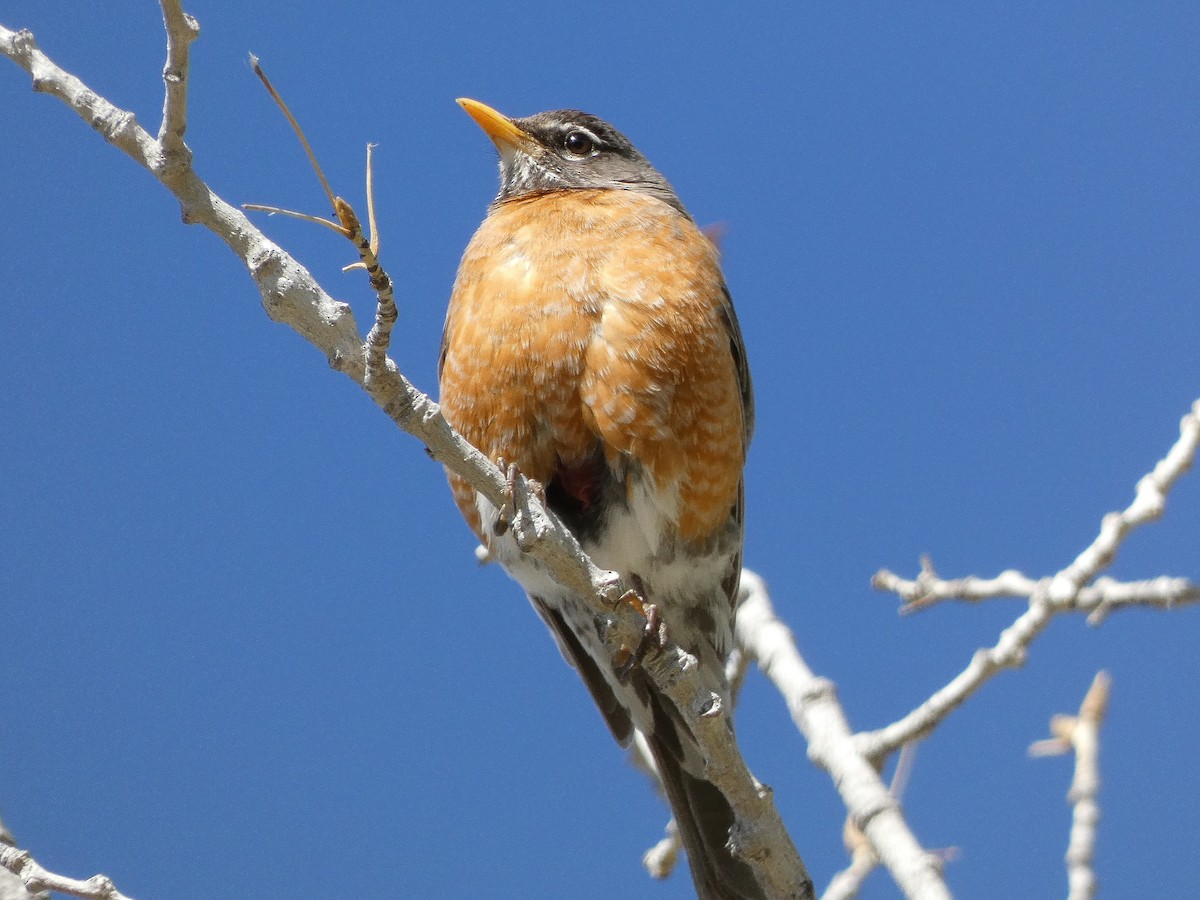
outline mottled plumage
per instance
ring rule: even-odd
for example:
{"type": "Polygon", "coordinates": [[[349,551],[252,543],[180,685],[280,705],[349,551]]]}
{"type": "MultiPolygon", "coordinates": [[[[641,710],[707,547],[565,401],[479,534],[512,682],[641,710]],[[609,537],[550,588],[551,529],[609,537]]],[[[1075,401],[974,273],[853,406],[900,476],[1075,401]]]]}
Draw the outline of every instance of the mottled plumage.
{"type": "MultiPolygon", "coordinates": [[[[753,420],[750,382],[739,330],[713,244],[701,233],[667,183],[617,130],[592,116],[568,109],[512,121],[474,101],[460,101],[495,142],[501,154],[501,192],[464,253],[448,310],[440,368],[442,410],[453,425],[492,459],[503,458],[546,487],[547,500],[596,562],[643,586],[674,640],[716,671],[730,649],[742,543],[742,473],[753,420]]],[[[669,700],[640,671],[621,681],[600,646],[588,607],[518,552],[510,534],[495,535],[496,508],[451,473],[455,501],[475,533],[526,591],[568,660],[576,667],[619,742],[626,743],[634,726],[644,733],[653,749],[702,899],[761,897],[749,870],[724,847],[732,819],[727,802],[704,777],[704,762],[669,700]]]]}

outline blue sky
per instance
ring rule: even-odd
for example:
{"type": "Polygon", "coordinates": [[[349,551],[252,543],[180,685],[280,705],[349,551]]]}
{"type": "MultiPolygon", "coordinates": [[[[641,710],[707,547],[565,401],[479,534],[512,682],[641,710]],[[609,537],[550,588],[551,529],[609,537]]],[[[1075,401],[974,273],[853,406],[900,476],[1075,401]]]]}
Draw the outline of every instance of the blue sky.
{"type": "MultiPolygon", "coordinates": [[[[700,223],[725,223],[725,272],[739,310],[757,388],[758,428],[748,467],[748,563],[766,577],[812,666],[837,682],[853,726],[873,729],[898,717],[955,674],[1020,611],[1012,601],[897,618],[895,601],[868,586],[880,566],[911,574],[928,551],[943,574],[1050,573],[1068,564],[1177,436],[1178,420],[1199,393],[1200,7],[1187,4],[631,4],[355,4],[214,0],[188,5],[203,27],[194,49],[189,139],[200,172],[225,199],[326,212],[303,156],[244,62],[255,51],[304,123],[338,191],[360,199],[363,145],[375,141],[384,256],[402,299],[393,355],[416,384],[432,391],[443,309],[460,253],[496,189],[493,149],[452,100],[471,95],[515,115],[572,105],[611,119],[668,177],[700,223]]],[[[0,393],[0,676],[6,689],[0,744],[0,813],[42,863],[81,876],[102,870],[138,899],[211,897],[213,886],[257,897],[689,897],[687,878],[648,884],[638,861],[664,825],[665,811],[619,752],[518,590],[498,571],[478,568],[439,469],[313,349],[266,317],[241,266],[211,234],[183,224],[165,191],[7,62],[0,64],[5,215],[0,217],[3,389],[0,393]]],[[[1118,613],[1097,630],[1072,617],[1054,622],[1020,672],[1002,674],[919,748],[906,811],[925,846],[960,848],[947,879],[960,897],[1062,895],[1070,763],[1024,756],[1053,713],[1074,710],[1097,668],[1111,669],[1115,691],[1103,738],[1103,813],[1096,868],[1108,896],[1185,896],[1200,878],[1194,812],[1200,671],[1196,611],[1118,613]]],[[[53,58],[155,129],[161,107],[162,27],[155,3],[118,3],[98,17],[79,4],[17,1],[0,12],[4,25],[31,28],[53,58]]],[[[819,886],[843,865],[840,803],[762,678],[752,678],[738,716],[745,754],[775,795],[819,886]]],[[[1167,519],[1130,539],[1112,571],[1118,577],[1199,576],[1200,488],[1193,476],[1170,497],[1167,519]]],[[[366,322],[374,302],[345,245],[312,225],[263,217],[260,223],[366,322]]],[[[880,873],[863,896],[899,896],[880,873]]]]}

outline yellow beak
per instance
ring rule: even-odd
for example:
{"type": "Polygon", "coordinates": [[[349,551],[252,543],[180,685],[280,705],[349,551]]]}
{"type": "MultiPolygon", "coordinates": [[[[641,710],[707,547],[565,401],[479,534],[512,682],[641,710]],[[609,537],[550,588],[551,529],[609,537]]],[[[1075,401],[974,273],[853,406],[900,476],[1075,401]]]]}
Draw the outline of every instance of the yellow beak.
{"type": "Polygon", "coordinates": [[[536,144],[532,137],[518,127],[513,121],[496,110],[478,101],[467,98],[459,98],[457,102],[483,130],[502,152],[506,150],[518,150],[531,151],[536,144]]]}

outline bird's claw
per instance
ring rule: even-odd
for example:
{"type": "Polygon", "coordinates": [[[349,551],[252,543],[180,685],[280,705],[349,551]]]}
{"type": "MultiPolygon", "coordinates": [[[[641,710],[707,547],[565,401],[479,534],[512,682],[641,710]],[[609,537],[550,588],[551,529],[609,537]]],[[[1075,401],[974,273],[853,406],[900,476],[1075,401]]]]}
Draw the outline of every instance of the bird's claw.
{"type": "MultiPolygon", "coordinates": [[[[518,464],[508,462],[502,457],[497,459],[497,466],[504,472],[505,478],[504,499],[492,528],[493,534],[498,537],[508,532],[517,515],[516,506],[516,486],[518,479],[522,477],[518,464]]],[[[532,479],[525,479],[527,485],[532,493],[544,504],[545,500],[545,491],[541,483],[532,479]]]]}
{"type": "Polygon", "coordinates": [[[666,626],[656,605],[645,598],[646,590],[640,579],[634,576],[635,587],[625,592],[617,603],[627,603],[644,619],[644,626],[637,645],[633,650],[623,645],[616,653],[613,662],[618,679],[622,682],[626,681],[634,669],[640,665],[651,651],[658,655],[665,647],[668,639],[666,626]]]}

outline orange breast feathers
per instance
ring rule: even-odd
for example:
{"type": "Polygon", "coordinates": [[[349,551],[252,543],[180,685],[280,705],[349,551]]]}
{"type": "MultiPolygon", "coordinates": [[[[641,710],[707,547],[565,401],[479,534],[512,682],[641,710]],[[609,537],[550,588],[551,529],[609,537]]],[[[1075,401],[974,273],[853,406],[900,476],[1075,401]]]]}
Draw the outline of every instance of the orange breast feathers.
{"type": "MultiPolygon", "coordinates": [[[[559,469],[583,463],[601,447],[611,467],[623,471],[622,456],[637,461],[652,479],[661,505],[675,519],[682,539],[701,539],[726,522],[736,501],[746,452],[742,400],[723,303],[724,285],[715,249],[690,220],[661,201],[629,190],[560,191],[507,202],[494,209],[473,237],[461,263],[448,310],[440,371],[442,409],[450,422],[489,457],[515,462],[526,476],[547,484],[559,469]]],[[[472,489],[452,475],[456,502],[476,533],[482,535],[472,489]]]]}

